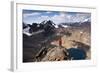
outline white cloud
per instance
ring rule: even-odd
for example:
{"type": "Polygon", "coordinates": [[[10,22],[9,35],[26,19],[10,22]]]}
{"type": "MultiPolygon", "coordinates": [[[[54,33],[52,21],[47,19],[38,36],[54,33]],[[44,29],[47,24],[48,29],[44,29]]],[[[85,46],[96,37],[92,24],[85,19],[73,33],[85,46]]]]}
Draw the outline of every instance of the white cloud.
{"type": "Polygon", "coordinates": [[[31,16],[32,18],[27,20],[26,20],[29,24],[29,22],[32,23],[34,22],[39,23],[45,20],[51,20],[55,23],[57,24],[67,22],[81,22],[85,20],[86,18],[90,18],[91,16],[91,14],[85,13],[79,13],[73,14],[69,13],[71,14],[62,12],[61,13],[53,15],[54,16],[48,16],[50,15],[48,14],[53,12],[49,12],[49,11],[45,13],[48,15],[42,15],[42,13],[37,12],[29,14],[25,14],[24,17],[25,15],[24,19],[26,16],[26,18],[31,16]],[[32,17],[32,16],[33,16],[34,17],[32,17]],[[36,18],[36,16],[37,16],[37,17],[36,18]]]}
{"type": "Polygon", "coordinates": [[[72,16],[68,14],[62,13],[58,14],[60,15],[56,15],[51,18],[54,22],[58,24],[61,23],[66,22],[70,22],[71,20],[71,18],[72,16]]]}
{"type": "Polygon", "coordinates": [[[45,12],[48,14],[53,13],[50,11],[45,12]]]}
{"type": "Polygon", "coordinates": [[[74,22],[81,22],[85,20],[86,19],[91,17],[91,15],[87,13],[88,14],[85,13],[81,14],[83,13],[78,13],[80,14],[77,14],[72,18],[74,22]]]}
{"type": "Polygon", "coordinates": [[[49,16],[41,16],[37,17],[34,21],[34,22],[39,23],[40,23],[45,20],[51,20],[49,16]]]}
{"type": "Polygon", "coordinates": [[[24,18],[32,16],[37,16],[41,14],[42,13],[36,12],[32,13],[29,13],[23,14],[24,18]]]}

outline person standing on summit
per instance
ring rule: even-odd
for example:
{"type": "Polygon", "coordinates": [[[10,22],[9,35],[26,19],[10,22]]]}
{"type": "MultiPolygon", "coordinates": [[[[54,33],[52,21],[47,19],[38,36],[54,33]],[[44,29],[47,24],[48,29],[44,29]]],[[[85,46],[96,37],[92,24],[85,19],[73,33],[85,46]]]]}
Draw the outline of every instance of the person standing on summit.
{"type": "Polygon", "coordinates": [[[62,47],[62,34],[63,30],[64,29],[60,28],[59,33],[60,37],[58,41],[60,47],[61,45],[62,47]]]}
{"type": "Polygon", "coordinates": [[[59,42],[59,46],[62,46],[62,38],[60,36],[59,42]]]}

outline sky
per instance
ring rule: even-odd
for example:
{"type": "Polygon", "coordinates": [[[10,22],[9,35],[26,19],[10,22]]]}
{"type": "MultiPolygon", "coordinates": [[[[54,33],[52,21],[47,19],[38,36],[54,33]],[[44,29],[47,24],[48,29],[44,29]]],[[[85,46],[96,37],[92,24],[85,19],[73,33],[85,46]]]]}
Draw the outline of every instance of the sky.
{"type": "Polygon", "coordinates": [[[52,20],[55,24],[66,23],[80,22],[83,22],[88,20],[91,21],[91,13],[87,13],[79,12],[81,13],[77,12],[67,12],[53,11],[44,11],[30,10],[23,10],[23,16],[22,14],[23,21],[24,23],[29,24],[36,23],[40,23],[45,20],[52,20]]]}

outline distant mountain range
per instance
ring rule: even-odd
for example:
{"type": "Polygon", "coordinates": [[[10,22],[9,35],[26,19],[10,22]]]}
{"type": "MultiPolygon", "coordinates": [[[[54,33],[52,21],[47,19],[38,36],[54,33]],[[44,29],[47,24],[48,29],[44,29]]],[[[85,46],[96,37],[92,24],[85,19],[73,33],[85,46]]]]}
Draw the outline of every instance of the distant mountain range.
{"type": "Polygon", "coordinates": [[[54,30],[52,29],[58,28],[62,28],[75,27],[82,27],[89,26],[91,24],[90,19],[86,19],[82,22],[78,22],[70,23],[64,23],[56,24],[52,21],[50,20],[46,21],[48,20],[45,20],[40,23],[32,23],[32,25],[28,24],[25,24],[23,21],[23,33],[29,36],[31,36],[33,32],[38,32],[36,31],[42,30],[43,32],[43,30],[48,33],[52,31],[54,30]]]}

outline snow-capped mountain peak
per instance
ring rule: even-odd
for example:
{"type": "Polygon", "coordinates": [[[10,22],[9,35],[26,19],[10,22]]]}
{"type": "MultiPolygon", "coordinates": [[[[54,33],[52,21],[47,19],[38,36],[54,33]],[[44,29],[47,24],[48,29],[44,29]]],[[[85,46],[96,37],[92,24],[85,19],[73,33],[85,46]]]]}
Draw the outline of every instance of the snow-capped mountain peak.
{"type": "Polygon", "coordinates": [[[85,18],[83,22],[90,22],[91,18],[87,18],[86,20],[85,18]]]}

